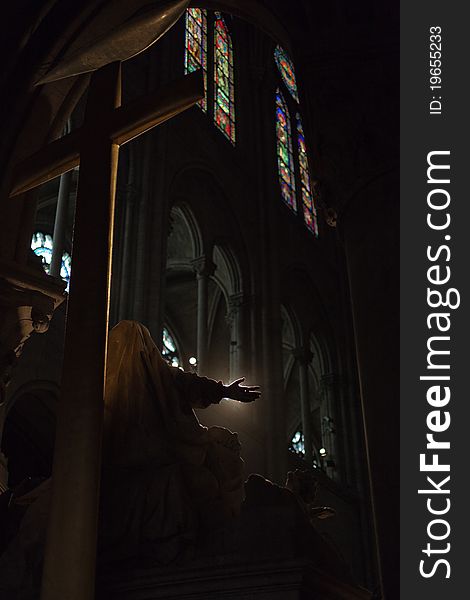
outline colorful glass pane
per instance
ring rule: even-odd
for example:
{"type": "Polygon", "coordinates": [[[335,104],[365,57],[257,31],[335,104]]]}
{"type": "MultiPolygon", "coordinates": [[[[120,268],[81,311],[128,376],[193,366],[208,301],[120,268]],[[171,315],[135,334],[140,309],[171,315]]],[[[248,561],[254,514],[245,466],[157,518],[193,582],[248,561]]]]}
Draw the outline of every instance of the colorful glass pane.
{"type": "Polygon", "coordinates": [[[162,355],[168,363],[175,367],[179,367],[181,364],[181,360],[179,356],[176,344],[173,337],[170,333],[168,329],[164,326],[162,334],[162,355]]]}
{"type": "Polygon", "coordinates": [[[314,235],[318,236],[318,227],[317,216],[310,176],[306,143],[301,118],[299,113],[296,114],[299,164],[302,195],[302,201],[304,220],[307,227],[314,235]]]}
{"type": "Polygon", "coordinates": [[[298,92],[297,87],[293,63],[282,48],[278,45],[275,49],[274,53],[275,61],[285,85],[296,102],[299,102],[298,92]]]}
{"type": "Polygon", "coordinates": [[[276,123],[277,145],[278,169],[281,192],[284,201],[290,208],[296,212],[297,208],[295,193],[294,165],[292,153],[292,139],[291,134],[290,119],[287,106],[284,98],[279,88],[276,93],[276,123]]]}
{"type": "Polygon", "coordinates": [[[235,116],[234,93],[233,56],[233,52],[231,38],[224,20],[220,13],[216,13],[215,16],[214,33],[215,31],[214,42],[214,121],[216,125],[233,144],[235,143],[235,116]]]}
{"type": "MultiPolygon", "coordinates": [[[[41,257],[44,270],[48,275],[50,272],[50,267],[53,249],[53,241],[50,235],[39,232],[33,234],[31,245],[31,248],[37,256],[41,257]]],[[[60,276],[63,279],[67,282],[66,292],[69,290],[69,286],[71,271],[71,257],[67,252],[63,252],[62,258],[60,276]]]]}
{"type": "Polygon", "coordinates": [[[193,8],[186,9],[185,59],[185,73],[189,73],[202,68],[203,69],[205,96],[198,104],[205,113],[207,110],[207,15],[205,9],[193,8]]]}

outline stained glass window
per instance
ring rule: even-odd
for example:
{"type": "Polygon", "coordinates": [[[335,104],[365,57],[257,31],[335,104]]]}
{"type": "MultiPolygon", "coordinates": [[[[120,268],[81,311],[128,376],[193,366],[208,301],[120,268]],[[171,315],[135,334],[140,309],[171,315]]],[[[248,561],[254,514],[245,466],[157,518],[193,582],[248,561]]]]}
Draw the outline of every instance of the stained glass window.
{"type": "Polygon", "coordinates": [[[189,73],[201,68],[203,69],[205,94],[204,98],[198,104],[205,113],[207,110],[207,15],[205,9],[193,8],[186,9],[186,25],[185,48],[185,73],[189,73]]]}
{"type": "MultiPolygon", "coordinates": [[[[31,247],[35,254],[41,257],[44,270],[49,275],[53,248],[53,241],[50,235],[39,232],[34,233],[32,238],[31,247]]],[[[68,291],[71,271],[71,257],[67,252],[63,252],[62,259],[60,277],[67,282],[67,286],[66,291],[68,291]]]]}
{"type": "Polygon", "coordinates": [[[162,336],[162,356],[173,366],[178,368],[181,364],[181,360],[179,356],[176,344],[173,337],[170,333],[168,329],[164,326],[162,336]]]}
{"type": "Polygon", "coordinates": [[[303,433],[299,430],[294,433],[290,443],[289,450],[302,457],[304,457],[305,453],[305,449],[304,438],[303,433]]]}
{"type": "Polygon", "coordinates": [[[220,13],[215,13],[214,36],[214,120],[216,125],[232,143],[235,143],[235,117],[234,94],[233,59],[232,41],[224,20],[220,13]]]}
{"type": "MultiPolygon", "coordinates": [[[[300,425],[292,437],[289,447],[289,450],[301,458],[305,459],[305,445],[304,436],[300,425]]],[[[320,466],[319,461],[314,450],[313,466],[319,468],[320,466]]],[[[320,455],[322,455],[321,450],[320,451],[320,455]]]]}
{"type": "Polygon", "coordinates": [[[303,212],[305,223],[308,229],[318,237],[318,228],[317,217],[310,177],[308,162],[308,158],[304,133],[301,118],[299,113],[296,114],[297,128],[298,151],[300,174],[303,212]]]}
{"type": "Polygon", "coordinates": [[[276,46],[274,53],[275,60],[283,80],[290,93],[296,102],[299,102],[298,92],[297,87],[294,68],[293,64],[291,60],[280,46],[276,46]]]}
{"type": "Polygon", "coordinates": [[[294,165],[292,151],[292,141],[289,111],[284,98],[279,88],[276,93],[276,118],[277,150],[279,178],[283,200],[292,209],[296,212],[297,208],[295,193],[295,184],[294,165]]]}

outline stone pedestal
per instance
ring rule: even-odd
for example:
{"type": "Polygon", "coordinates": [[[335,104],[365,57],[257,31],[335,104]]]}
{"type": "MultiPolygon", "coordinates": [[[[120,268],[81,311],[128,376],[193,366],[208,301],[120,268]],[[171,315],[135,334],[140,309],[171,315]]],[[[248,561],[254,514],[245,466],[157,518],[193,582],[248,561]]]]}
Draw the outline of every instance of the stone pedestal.
{"type": "Polygon", "coordinates": [[[120,580],[103,582],[103,586],[97,595],[97,600],[161,600],[165,599],[218,600],[228,599],[235,600],[323,600],[371,600],[371,594],[362,588],[340,582],[333,577],[321,573],[308,561],[300,560],[270,561],[247,564],[208,564],[195,568],[162,570],[158,569],[135,570],[120,580]]]}
{"type": "Polygon", "coordinates": [[[155,566],[151,558],[134,557],[134,567],[129,567],[130,560],[101,567],[96,600],[147,600],[180,599],[209,600],[213,599],[264,600],[371,600],[371,594],[354,583],[350,570],[334,548],[309,521],[296,496],[286,488],[275,485],[258,475],[251,475],[246,484],[246,498],[239,517],[232,519],[218,529],[201,529],[194,541],[195,545],[170,566],[155,566]]]}

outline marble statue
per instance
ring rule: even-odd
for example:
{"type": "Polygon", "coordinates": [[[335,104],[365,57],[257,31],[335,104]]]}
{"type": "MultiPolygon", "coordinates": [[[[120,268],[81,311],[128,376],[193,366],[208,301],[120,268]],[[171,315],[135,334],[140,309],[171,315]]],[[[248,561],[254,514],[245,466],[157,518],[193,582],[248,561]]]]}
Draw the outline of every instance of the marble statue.
{"type": "MultiPolygon", "coordinates": [[[[242,385],[243,378],[228,385],[171,366],[165,361],[146,328],[138,322],[122,321],[112,329],[109,336],[104,408],[104,425],[98,555],[100,563],[151,560],[153,564],[170,564],[191,556],[199,530],[221,526],[228,518],[239,514],[244,496],[243,462],[240,456],[240,445],[236,434],[222,427],[204,427],[198,420],[193,408],[204,408],[225,398],[243,402],[252,402],[260,396],[259,387],[242,385]]],[[[51,488],[49,479],[24,494],[12,493],[10,502],[11,514],[22,515],[18,530],[0,559],[0,594],[7,593],[9,598],[32,598],[39,584],[51,488]]]]}
{"type": "Polygon", "coordinates": [[[205,408],[226,398],[244,402],[253,402],[260,394],[258,386],[243,386],[242,378],[227,386],[219,382],[167,365],[144,325],[130,321],[121,321],[111,332],[109,338],[106,382],[99,554],[101,558],[151,556],[154,561],[171,562],[190,548],[200,527],[217,526],[228,517],[239,514],[244,495],[243,461],[240,457],[240,445],[236,434],[220,427],[207,428],[201,425],[194,412],[193,408],[205,408]]]}
{"type": "MultiPolygon", "coordinates": [[[[134,321],[121,321],[109,334],[105,393],[100,515],[98,537],[98,565],[105,598],[107,573],[113,583],[120,574],[148,567],[158,569],[222,568],[273,561],[301,560],[338,581],[353,583],[349,569],[337,552],[315,528],[314,521],[334,515],[333,508],[315,506],[317,480],[310,471],[289,472],[285,486],[279,486],[258,475],[251,475],[245,483],[238,436],[225,428],[201,426],[193,409],[205,408],[226,398],[242,402],[252,402],[260,396],[259,386],[242,386],[243,378],[228,385],[170,366],[164,359],[144,326],[134,321]]],[[[28,492],[12,493],[11,508],[23,516],[18,531],[0,558],[0,598],[34,600],[39,589],[50,494],[50,479],[28,492]]]]}

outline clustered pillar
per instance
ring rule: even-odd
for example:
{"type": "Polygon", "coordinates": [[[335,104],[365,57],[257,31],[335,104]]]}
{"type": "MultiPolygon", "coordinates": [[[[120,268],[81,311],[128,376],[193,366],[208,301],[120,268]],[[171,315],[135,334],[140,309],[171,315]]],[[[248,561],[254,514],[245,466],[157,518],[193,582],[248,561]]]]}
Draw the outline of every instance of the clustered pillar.
{"type": "Polygon", "coordinates": [[[231,381],[245,375],[242,362],[243,358],[243,349],[244,345],[243,340],[243,293],[237,293],[229,297],[229,309],[227,319],[230,329],[230,379],[231,381]]]}
{"type": "Polygon", "coordinates": [[[193,261],[193,266],[196,273],[197,283],[197,354],[198,374],[203,375],[207,366],[208,336],[208,297],[209,279],[215,273],[216,266],[209,258],[202,256],[193,261]]]}
{"type": "Polygon", "coordinates": [[[73,170],[61,175],[60,179],[56,213],[53,236],[53,247],[50,268],[50,275],[56,277],[60,277],[62,258],[65,242],[65,234],[66,230],[69,201],[73,174],[73,170]]]}
{"type": "Polygon", "coordinates": [[[335,412],[336,391],[339,384],[339,379],[337,374],[329,373],[322,376],[321,381],[322,396],[321,407],[321,416],[322,442],[326,452],[325,461],[326,459],[326,470],[328,475],[335,480],[336,476],[336,463],[337,459],[335,421],[335,412]]]}
{"type": "Polygon", "coordinates": [[[298,347],[293,353],[299,368],[300,396],[302,423],[302,429],[304,438],[305,456],[306,461],[310,466],[313,462],[314,455],[313,452],[313,441],[311,415],[309,382],[308,377],[308,371],[309,365],[313,359],[313,355],[307,347],[298,347]]]}

